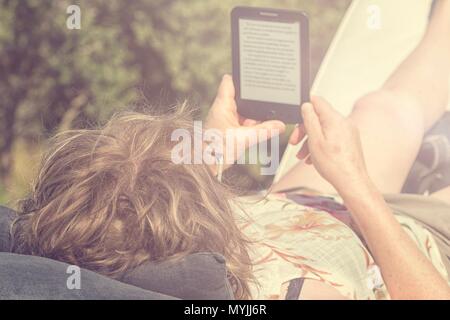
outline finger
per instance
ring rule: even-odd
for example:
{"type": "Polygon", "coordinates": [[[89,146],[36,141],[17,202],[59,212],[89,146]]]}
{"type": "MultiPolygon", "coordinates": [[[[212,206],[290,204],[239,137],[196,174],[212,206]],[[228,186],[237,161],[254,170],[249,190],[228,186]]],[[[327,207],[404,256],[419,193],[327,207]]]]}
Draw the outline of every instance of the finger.
{"type": "Polygon", "coordinates": [[[296,155],[299,160],[303,160],[307,158],[310,154],[310,152],[307,141],[305,141],[305,142],[300,150],[296,155]]]}
{"type": "Polygon", "coordinates": [[[242,119],[244,120],[240,123],[244,126],[249,127],[257,125],[261,123],[261,121],[259,121],[251,119],[242,119]]]}
{"type": "Polygon", "coordinates": [[[318,117],[312,104],[308,103],[305,103],[302,107],[302,114],[304,121],[304,126],[309,140],[312,141],[323,138],[323,135],[321,125],[318,117]]]}
{"type": "Polygon", "coordinates": [[[272,121],[266,121],[251,127],[247,127],[249,131],[250,130],[254,130],[257,132],[258,136],[259,142],[272,138],[285,132],[286,128],[286,126],[283,122],[275,120],[270,120],[272,121]]]}
{"type": "Polygon", "coordinates": [[[302,124],[295,127],[289,139],[289,143],[293,145],[296,145],[301,142],[304,138],[306,134],[306,132],[303,124],[302,124]]]}
{"type": "Polygon", "coordinates": [[[334,123],[334,122],[342,117],[331,105],[329,102],[322,98],[317,96],[312,96],[311,101],[318,116],[320,120],[323,125],[328,125],[334,123]]]}
{"type": "Polygon", "coordinates": [[[265,121],[258,124],[254,126],[257,129],[263,129],[284,131],[286,129],[286,125],[281,121],[275,120],[271,120],[269,121],[265,121]]]}
{"type": "Polygon", "coordinates": [[[222,99],[226,100],[235,98],[235,90],[233,80],[231,76],[227,74],[223,76],[221,83],[218,90],[216,98],[218,99],[222,99]]]}

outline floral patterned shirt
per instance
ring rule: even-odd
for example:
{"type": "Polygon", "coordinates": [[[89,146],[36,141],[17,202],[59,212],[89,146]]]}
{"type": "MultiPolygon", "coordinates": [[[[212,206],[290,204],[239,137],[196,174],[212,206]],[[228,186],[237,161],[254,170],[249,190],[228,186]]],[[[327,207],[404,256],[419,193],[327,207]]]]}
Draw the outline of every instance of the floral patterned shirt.
{"type": "MultiPolygon", "coordinates": [[[[312,279],[323,282],[337,289],[341,294],[349,299],[389,299],[389,295],[379,272],[371,255],[363,241],[354,230],[355,226],[345,207],[339,203],[339,199],[314,195],[296,194],[273,194],[266,197],[252,197],[240,198],[235,205],[236,218],[242,231],[251,240],[250,255],[257,284],[252,285],[252,298],[257,299],[279,299],[282,285],[296,278],[312,279]]],[[[412,219],[402,216],[395,216],[421,250],[447,279],[447,274],[435,242],[431,234],[412,219]]]]}

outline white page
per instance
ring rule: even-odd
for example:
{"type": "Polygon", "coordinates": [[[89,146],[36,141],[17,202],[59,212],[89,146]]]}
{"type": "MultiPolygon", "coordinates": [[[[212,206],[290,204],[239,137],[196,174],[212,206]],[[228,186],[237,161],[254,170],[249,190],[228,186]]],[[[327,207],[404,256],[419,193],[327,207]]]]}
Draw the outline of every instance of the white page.
{"type": "Polygon", "coordinates": [[[300,22],[286,23],[267,21],[240,19],[239,22],[241,92],[241,99],[295,105],[300,105],[301,101],[300,92],[301,83],[300,74],[300,22]]]}

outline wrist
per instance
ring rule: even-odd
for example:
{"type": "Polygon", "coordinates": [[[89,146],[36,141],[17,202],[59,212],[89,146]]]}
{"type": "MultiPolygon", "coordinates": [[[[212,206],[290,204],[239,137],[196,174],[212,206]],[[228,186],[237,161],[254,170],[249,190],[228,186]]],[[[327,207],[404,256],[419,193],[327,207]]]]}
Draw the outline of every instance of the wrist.
{"type": "Polygon", "coordinates": [[[388,223],[393,216],[387,206],[382,194],[368,177],[365,181],[351,187],[347,188],[347,190],[339,193],[344,202],[345,205],[351,214],[354,220],[364,235],[367,227],[375,223],[379,225],[381,224],[388,223]],[[376,215],[372,214],[376,211],[376,215]]]}
{"type": "Polygon", "coordinates": [[[370,178],[367,173],[363,174],[356,175],[351,178],[347,177],[347,178],[343,184],[335,186],[336,189],[345,202],[346,199],[351,199],[357,197],[359,198],[366,197],[375,193],[379,191],[377,189],[370,178]]]}

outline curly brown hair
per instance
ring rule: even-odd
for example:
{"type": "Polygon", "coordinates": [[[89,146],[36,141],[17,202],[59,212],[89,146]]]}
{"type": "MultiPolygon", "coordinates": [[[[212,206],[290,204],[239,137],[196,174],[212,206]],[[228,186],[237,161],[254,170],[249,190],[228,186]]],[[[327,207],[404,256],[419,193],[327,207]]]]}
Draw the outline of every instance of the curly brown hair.
{"type": "Polygon", "coordinates": [[[29,197],[20,202],[19,214],[12,227],[13,252],[42,256],[77,265],[111,277],[120,279],[126,272],[147,261],[158,261],[180,258],[189,254],[203,251],[220,253],[225,257],[230,281],[237,299],[250,298],[248,281],[252,278],[250,261],[247,251],[247,241],[237,226],[230,203],[233,193],[213,177],[206,165],[176,165],[171,160],[171,149],[175,143],[171,141],[171,133],[177,128],[185,128],[193,132],[191,113],[183,105],[175,112],[161,116],[130,112],[117,114],[101,129],[67,131],[57,135],[51,140],[49,150],[44,156],[40,170],[29,197]]]}

